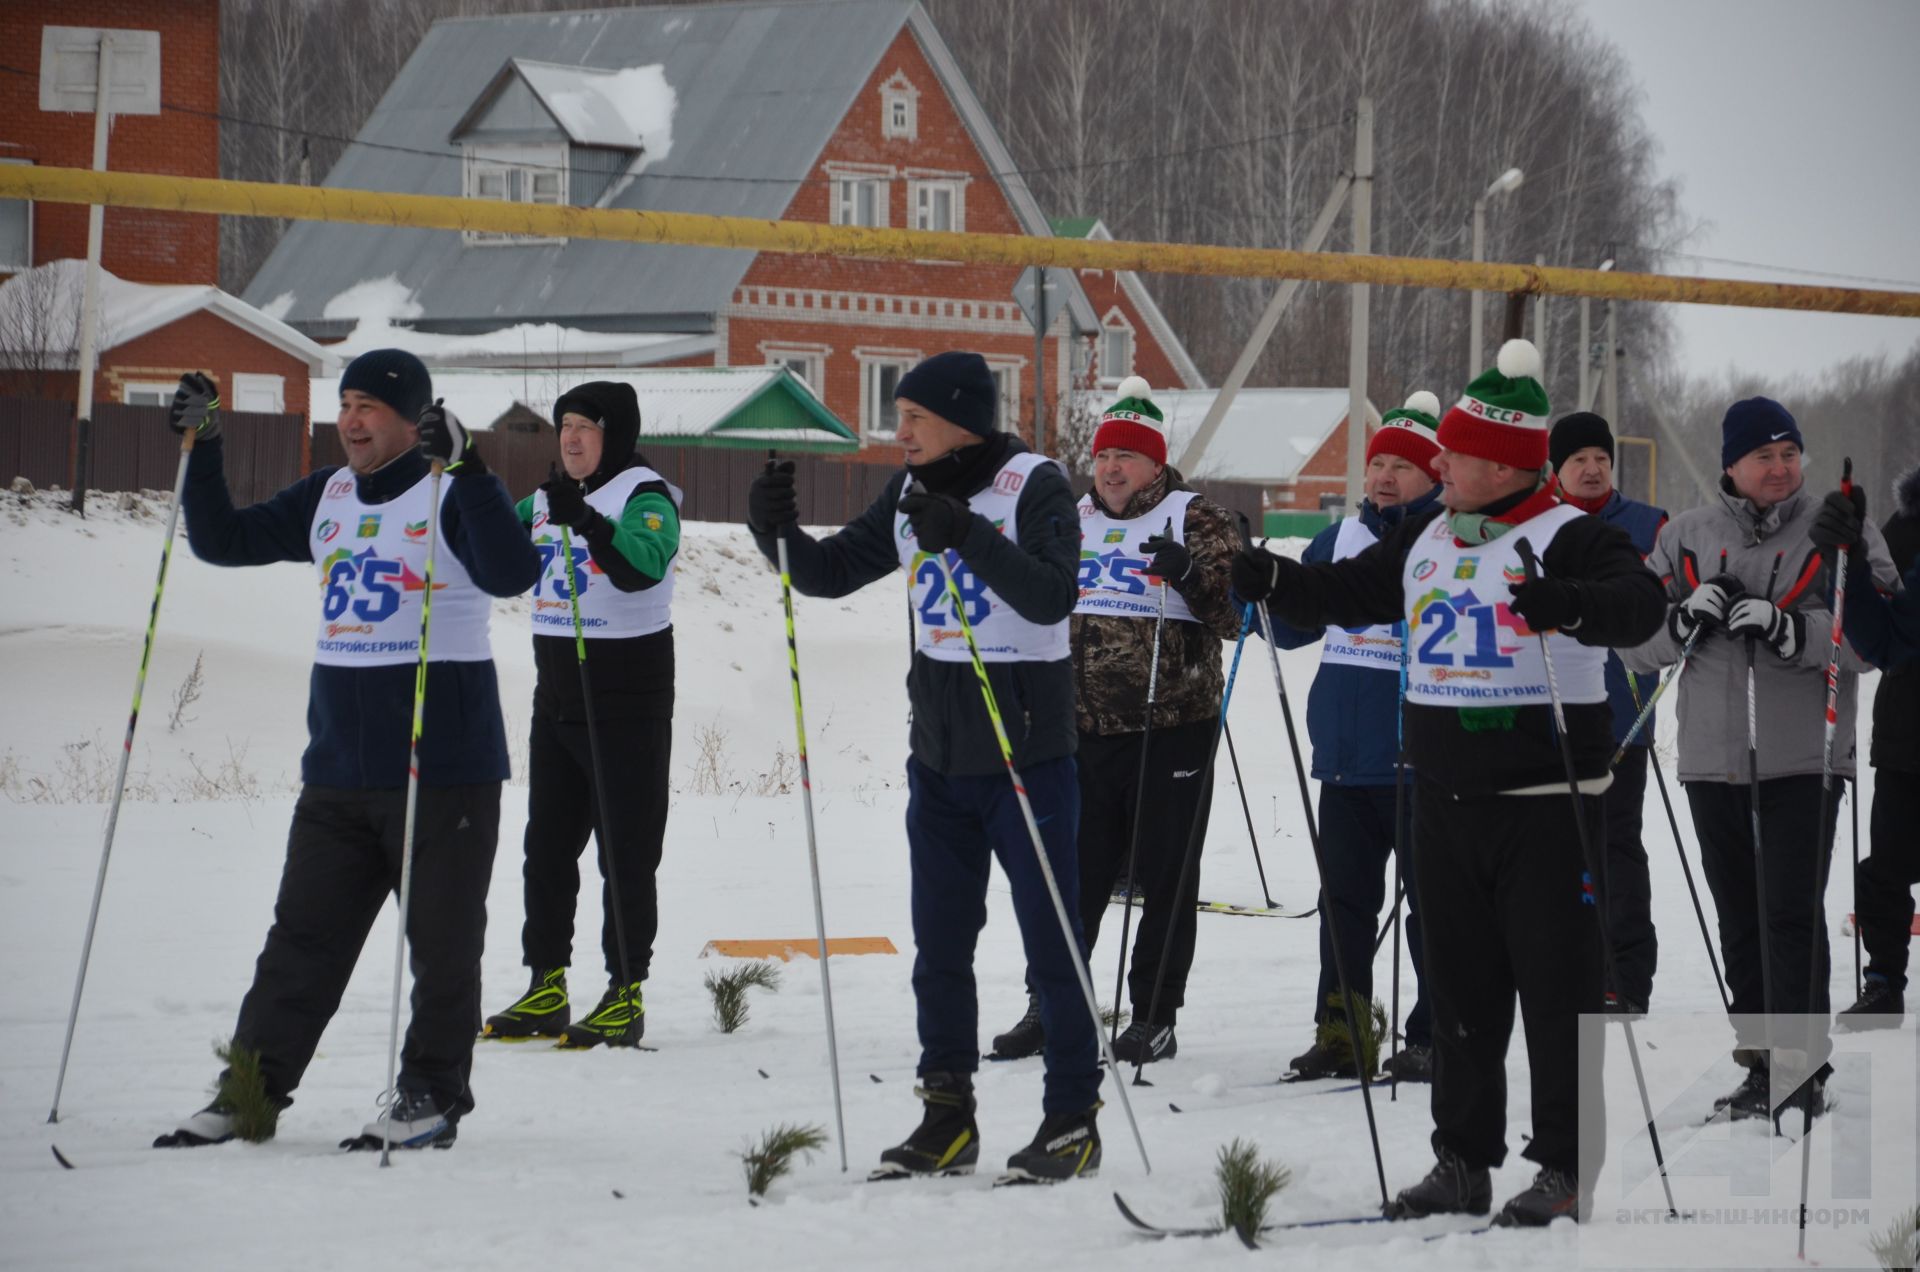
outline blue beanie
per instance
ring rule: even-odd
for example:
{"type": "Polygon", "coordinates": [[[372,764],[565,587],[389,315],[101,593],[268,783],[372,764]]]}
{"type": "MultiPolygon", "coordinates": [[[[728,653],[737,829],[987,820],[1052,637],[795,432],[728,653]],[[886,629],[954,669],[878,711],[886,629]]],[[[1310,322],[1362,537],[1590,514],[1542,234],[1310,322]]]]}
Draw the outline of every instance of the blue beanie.
{"type": "Polygon", "coordinates": [[[977,353],[950,351],[934,355],[918,363],[901,378],[894,397],[907,399],[960,427],[984,437],[997,433],[997,386],[985,359],[977,353]]]}
{"type": "Polygon", "coordinates": [[[1729,468],[1745,456],[1767,445],[1790,440],[1803,451],[1807,449],[1795,419],[1780,403],[1765,397],[1753,397],[1735,403],[1726,410],[1722,425],[1722,469],[1729,468]]]}
{"type": "Polygon", "coordinates": [[[359,391],[386,403],[409,423],[416,421],[421,412],[433,400],[429,369],[414,355],[401,349],[376,349],[361,354],[348,365],[340,380],[340,392],[359,391]]]}

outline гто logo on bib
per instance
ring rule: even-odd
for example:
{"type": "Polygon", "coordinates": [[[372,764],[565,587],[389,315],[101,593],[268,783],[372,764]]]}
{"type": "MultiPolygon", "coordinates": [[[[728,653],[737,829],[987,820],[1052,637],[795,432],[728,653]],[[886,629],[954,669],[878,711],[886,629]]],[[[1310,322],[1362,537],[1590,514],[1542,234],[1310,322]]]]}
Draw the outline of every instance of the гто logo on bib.
{"type": "Polygon", "coordinates": [[[1424,559],[1414,567],[1413,576],[1416,580],[1423,581],[1433,575],[1437,568],[1437,563],[1430,559],[1424,559]]]}

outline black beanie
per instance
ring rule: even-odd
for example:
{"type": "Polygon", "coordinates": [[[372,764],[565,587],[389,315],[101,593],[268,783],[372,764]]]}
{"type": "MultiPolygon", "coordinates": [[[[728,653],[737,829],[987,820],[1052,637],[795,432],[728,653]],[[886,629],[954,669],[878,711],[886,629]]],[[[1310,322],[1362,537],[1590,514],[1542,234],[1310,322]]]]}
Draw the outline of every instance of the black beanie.
{"type": "Polygon", "coordinates": [[[340,380],[340,392],[359,391],[384,402],[411,424],[432,400],[431,375],[418,357],[404,350],[390,348],[370,350],[358,356],[347,366],[340,380]]]}
{"type": "Polygon", "coordinates": [[[1556,474],[1574,452],[1590,447],[1601,447],[1611,460],[1615,459],[1615,443],[1607,420],[1594,412],[1576,412],[1563,417],[1552,428],[1549,441],[1550,463],[1556,474]]]}
{"type": "Polygon", "coordinates": [[[1723,469],[1729,468],[1746,455],[1765,446],[1789,440],[1805,452],[1806,444],[1793,416],[1783,405],[1769,398],[1757,396],[1736,402],[1727,409],[1722,422],[1723,441],[1721,461],[1723,469]]]}
{"type": "Polygon", "coordinates": [[[895,392],[896,399],[904,398],[960,427],[983,437],[997,433],[997,387],[985,359],[977,353],[950,351],[934,355],[920,362],[901,378],[895,392]]]}
{"type": "Polygon", "coordinates": [[[604,431],[600,463],[592,477],[602,480],[626,468],[637,446],[641,417],[635,390],[626,382],[596,381],[581,384],[563,393],[553,406],[553,420],[557,430],[564,415],[572,413],[597,422],[604,431]]]}

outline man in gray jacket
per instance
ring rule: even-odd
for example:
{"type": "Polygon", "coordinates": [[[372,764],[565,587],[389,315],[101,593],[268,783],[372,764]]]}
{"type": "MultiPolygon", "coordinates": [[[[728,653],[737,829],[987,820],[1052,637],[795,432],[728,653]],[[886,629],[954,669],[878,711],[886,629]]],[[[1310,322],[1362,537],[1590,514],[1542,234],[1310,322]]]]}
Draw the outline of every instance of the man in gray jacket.
{"type": "MultiPolygon", "coordinates": [[[[1837,798],[1820,819],[1831,580],[1827,562],[1808,534],[1821,502],[1803,491],[1803,438],[1790,412],[1768,398],[1733,403],[1723,419],[1722,479],[1716,500],[1673,517],[1661,533],[1647,563],[1663,579],[1673,600],[1665,629],[1638,648],[1620,651],[1629,670],[1648,674],[1676,661],[1689,639],[1698,636],[1678,684],[1679,765],[1715,906],[1736,1028],[1736,1056],[1750,1071],[1739,1089],[1719,1102],[1733,1117],[1760,1116],[1807,1097],[1819,1113],[1830,1045],[1824,1027],[1808,1038],[1759,1024],[1761,1016],[1824,1015],[1830,1011],[1827,935],[1811,904],[1831,850],[1837,798]],[[1780,1075],[1793,1096],[1783,1101],[1769,1096],[1768,1045],[1807,1052],[1811,1081],[1780,1075]],[[1756,875],[1749,746],[1756,743],[1762,878],[1756,875]],[[1808,984],[1813,942],[1819,943],[1816,975],[1808,984]]],[[[1844,644],[1841,650],[1835,776],[1853,778],[1857,676],[1870,667],[1844,644]]],[[[1877,585],[1891,590],[1896,580],[1883,538],[1868,525],[1861,546],[1877,585]]]]}

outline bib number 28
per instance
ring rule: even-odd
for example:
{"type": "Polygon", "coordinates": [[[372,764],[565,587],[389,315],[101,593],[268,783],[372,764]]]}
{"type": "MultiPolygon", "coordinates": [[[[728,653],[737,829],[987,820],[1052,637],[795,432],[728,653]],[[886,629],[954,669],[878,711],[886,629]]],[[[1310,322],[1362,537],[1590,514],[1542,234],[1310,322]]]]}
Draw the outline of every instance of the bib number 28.
{"type": "MultiPolygon", "coordinates": [[[[929,628],[942,628],[959,623],[958,617],[950,617],[949,608],[952,598],[948,591],[944,558],[929,555],[922,559],[915,571],[915,585],[923,589],[918,609],[922,623],[929,628]]],[[[991,604],[986,596],[987,586],[963,560],[953,565],[953,582],[965,607],[967,624],[976,625],[984,621],[991,611],[991,604]]]]}

